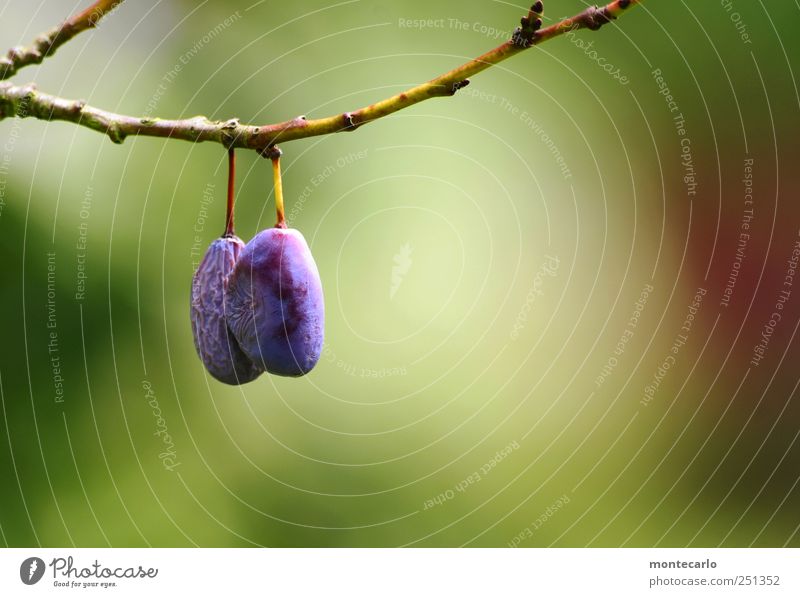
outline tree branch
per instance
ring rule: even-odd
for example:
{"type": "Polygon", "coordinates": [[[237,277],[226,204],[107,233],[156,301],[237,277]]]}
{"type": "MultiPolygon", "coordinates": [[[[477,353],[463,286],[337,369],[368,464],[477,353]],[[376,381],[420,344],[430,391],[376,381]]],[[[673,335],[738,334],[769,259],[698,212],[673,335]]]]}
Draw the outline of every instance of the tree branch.
{"type": "Polygon", "coordinates": [[[96,27],[97,23],[107,14],[114,10],[124,0],[98,0],[82,12],[71,17],[63,23],[40,35],[35,39],[32,46],[26,47],[15,47],[8,51],[5,57],[0,58],[0,80],[7,79],[15,75],[17,71],[26,66],[40,63],[47,57],[53,54],[62,45],[80,33],[88,29],[96,27]]]}
{"type": "MultiPolygon", "coordinates": [[[[86,105],[83,101],[65,99],[39,92],[33,85],[19,86],[0,82],[0,120],[7,117],[32,117],[44,120],[61,120],[71,122],[107,134],[114,143],[121,143],[128,136],[135,135],[179,139],[192,142],[213,141],[230,148],[247,148],[266,153],[275,143],[352,130],[358,127],[433,97],[451,96],[469,83],[468,78],[533,46],[573,30],[585,28],[595,30],[615,19],[630,7],[639,4],[643,0],[615,0],[602,7],[590,7],[576,15],[541,29],[542,2],[536,2],[510,40],[474,59],[436,78],[398,94],[355,111],[309,120],[302,116],[284,122],[260,126],[240,124],[238,120],[212,121],[202,116],[179,120],[164,120],[156,118],[138,118],[109,112],[86,105]]],[[[94,3],[112,7],[120,2],[107,1],[94,3]]]]}

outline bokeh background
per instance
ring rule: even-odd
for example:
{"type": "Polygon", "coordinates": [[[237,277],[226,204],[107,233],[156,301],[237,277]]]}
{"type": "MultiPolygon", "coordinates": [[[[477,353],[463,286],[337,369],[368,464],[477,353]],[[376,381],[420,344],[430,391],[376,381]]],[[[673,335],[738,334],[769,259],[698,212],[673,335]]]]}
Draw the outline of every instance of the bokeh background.
{"type": "MultiPolygon", "coordinates": [[[[306,236],[321,272],[327,308],[325,353],[313,372],[301,380],[265,376],[243,387],[227,387],[208,377],[195,354],[187,315],[191,276],[204,248],[221,233],[224,221],[225,151],[218,145],[130,137],[122,146],[72,124],[3,119],[0,126],[0,542],[21,546],[800,546],[799,366],[800,281],[791,258],[800,238],[797,2],[649,0],[609,27],[554,40],[482,73],[453,98],[431,100],[351,133],[293,142],[283,145],[288,218],[306,236]]],[[[504,41],[526,8],[517,2],[262,1],[190,2],[125,2],[97,28],[72,40],[41,66],[22,70],[13,80],[112,110],[151,117],[206,116],[260,123],[349,111],[437,75],[504,41]]],[[[238,154],[237,233],[246,240],[274,222],[269,162],[242,150],[238,154]]],[[[0,46],[22,44],[86,4],[75,0],[0,3],[0,46]]],[[[548,0],[545,22],[577,12],[585,2],[548,0]]]]}

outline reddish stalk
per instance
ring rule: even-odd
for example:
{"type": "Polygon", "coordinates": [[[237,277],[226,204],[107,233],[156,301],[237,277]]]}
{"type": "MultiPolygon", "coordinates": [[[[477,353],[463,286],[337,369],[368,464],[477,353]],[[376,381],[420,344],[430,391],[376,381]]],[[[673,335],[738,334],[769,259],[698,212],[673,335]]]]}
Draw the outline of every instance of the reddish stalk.
{"type": "Polygon", "coordinates": [[[228,174],[227,197],[227,206],[225,236],[230,237],[235,235],[234,226],[235,179],[235,150],[229,147],[228,154],[228,174]]]}

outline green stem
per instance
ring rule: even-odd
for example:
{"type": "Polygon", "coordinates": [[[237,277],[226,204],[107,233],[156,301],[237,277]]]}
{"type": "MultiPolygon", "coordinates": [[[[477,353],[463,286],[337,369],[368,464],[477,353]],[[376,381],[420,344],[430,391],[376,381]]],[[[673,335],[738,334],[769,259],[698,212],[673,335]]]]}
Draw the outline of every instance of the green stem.
{"type": "Polygon", "coordinates": [[[267,156],[269,148],[277,143],[352,130],[362,125],[376,120],[431,98],[451,96],[468,83],[468,78],[529,48],[576,29],[596,30],[620,16],[626,9],[642,2],[642,0],[615,0],[602,7],[590,7],[575,16],[564,19],[550,26],[510,40],[474,59],[438,77],[408,90],[354,111],[312,120],[300,117],[279,123],[258,126],[242,124],[236,119],[213,121],[201,116],[180,120],[166,120],[154,118],[138,118],[114,113],[89,106],[78,100],[69,100],[39,92],[33,85],[17,86],[7,83],[0,83],[0,119],[13,116],[68,121],[107,134],[114,143],[121,143],[127,137],[133,135],[178,139],[194,142],[210,141],[220,143],[229,148],[242,148],[256,150],[267,156]]]}

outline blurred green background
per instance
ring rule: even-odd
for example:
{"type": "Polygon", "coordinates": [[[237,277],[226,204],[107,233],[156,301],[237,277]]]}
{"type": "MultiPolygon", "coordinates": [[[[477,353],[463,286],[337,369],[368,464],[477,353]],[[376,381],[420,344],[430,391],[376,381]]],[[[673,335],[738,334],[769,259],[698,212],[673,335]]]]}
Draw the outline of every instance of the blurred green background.
{"type": "MultiPolygon", "coordinates": [[[[321,272],[327,309],[325,353],[314,371],[302,380],[265,376],[243,387],[227,387],[207,376],[193,349],[187,302],[193,267],[224,224],[225,152],[219,145],[131,138],[121,146],[73,124],[10,120],[0,121],[0,323],[4,340],[0,349],[0,539],[8,546],[800,546],[798,340],[800,297],[791,260],[800,225],[798,168],[797,4],[788,2],[647,2],[610,27],[554,40],[482,73],[453,98],[431,100],[351,133],[292,142],[283,146],[287,215],[308,240],[321,272]],[[655,70],[676,102],[671,112],[655,70]],[[781,299],[780,322],[768,324],[781,299]],[[760,341],[764,358],[751,364],[760,341]]],[[[521,4],[495,1],[195,2],[126,2],[91,32],[74,39],[43,65],[20,72],[13,80],[128,114],[167,117],[196,115],[259,123],[352,110],[441,73],[504,41],[525,10],[521,4]]],[[[269,164],[252,152],[238,151],[237,233],[246,240],[274,222],[269,164]]],[[[16,1],[0,7],[0,47],[22,44],[83,5],[71,0],[50,0],[38,8],[16,1]]],[[[584,8],[575,0],[548,0],[545,23],[584,8]]]]}

